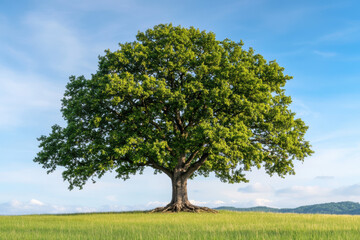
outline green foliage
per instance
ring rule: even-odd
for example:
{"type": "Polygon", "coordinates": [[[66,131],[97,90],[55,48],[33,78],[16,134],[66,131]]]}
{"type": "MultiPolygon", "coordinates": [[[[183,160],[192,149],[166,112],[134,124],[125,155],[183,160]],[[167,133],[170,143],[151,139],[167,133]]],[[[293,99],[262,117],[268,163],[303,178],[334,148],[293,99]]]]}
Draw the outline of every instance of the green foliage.
{"type": "Polygon", "coordinates": [[[221,211],[217,214],[193,214],[189,213],[169,214],[130,213],[108,214],[60,215],[12,216],[0,216],[0,239],[13,240],[35,240],[92,239],[96,240],[131,239],[163,240],[168,239],[225,240],[233,239],[246,240],[256,240],[260,239],[273,240],[315,240],[332,239],[351,240],[359,238],[360,216],[342,216],[318,215],[259,213],[249,212],[245,213],[221,211]]]}
{"type": "Polygon", "coordinates": [[[293,160],[302,160],[312,153],[309,143],[303,138],[308,127],[288,108],[292,98],[285,95],[284,85],[291,77],[283,74],[284,69],[274,61],[267,62],[261,55],[254,53],[253,49],[244,50],[242,42],[234,42],[228,39],[222,41],[216,40],[214,33],[201,31],[192,27],[186,28],[160,24],[144,32],[139,32],[136,37],[137,41],[121,44],[119,50],[113,52],[106,50],[104,56],[99,57],[99,70],[89,78],[71,76],[62,103],[62,112],[66,122],[66,127],[54,126],[49,136],[43,136],[39,138],[41,150],[34,161],[41,164],[51,172],[58,166],[66,167],[62,175],[70,184],[70,189],[74,186],[82,187],[88,179],[100,177],[107,171],[115,170],[119,178],[128,179],[130,174],[141,173],[146,166],[154,168],[156,172],[163,172],[172,177],[175,170],[179,170],[189,177],[193,177],[197,174],[206,176],[213,171],[222,181],[232,183],[246,181],[245,171],[263,166],[270,175],[275,173],[279,175],[294,174],[293,160]]]}

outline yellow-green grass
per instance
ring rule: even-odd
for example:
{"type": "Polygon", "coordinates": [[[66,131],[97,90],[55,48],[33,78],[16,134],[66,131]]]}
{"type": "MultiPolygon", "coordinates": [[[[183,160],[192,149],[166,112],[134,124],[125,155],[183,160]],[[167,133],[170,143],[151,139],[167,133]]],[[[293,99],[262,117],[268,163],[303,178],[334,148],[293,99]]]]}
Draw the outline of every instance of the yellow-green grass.
{"type": "Polygon", "coordinates": [[[244,239],[248,240],[255,239],[307,239],[360,239],[360,216],[318,215],[242,212],[235,212],[221,211],[217,214],[205,213],[196,214],[190,213],[169,214],[147,213],[114,213],[67,215],[41,215],[19,216],[0,216],[0,240],[23,239],[44,239],[48,240],[57,239],[155,239],[159,240],[164,239],[244,239]]]}

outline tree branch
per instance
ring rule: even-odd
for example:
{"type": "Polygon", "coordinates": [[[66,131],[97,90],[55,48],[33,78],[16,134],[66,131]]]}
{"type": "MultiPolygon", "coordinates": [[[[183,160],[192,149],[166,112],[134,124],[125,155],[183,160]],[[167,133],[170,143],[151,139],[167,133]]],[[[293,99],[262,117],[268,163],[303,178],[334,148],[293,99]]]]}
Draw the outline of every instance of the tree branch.
{"type": "Polygon", "coordinates": [[[200,151],[203,145],[203,143],[199,144],[197,147],[198,149],[193,152],[186,161],[184,167],[185,170],[187,170],[193,160],[200,151]]]}
{"type": "MultiPolygon", "coordinates": [[[[137,163],[136,165],[137,167],[148,166],[153,167],[153,168],[161,171],[167,175],[171,178],[173,177],[173,174],[171,170],[159,164],[152,160],[151,159],[151,158],[147,156],[148,162],[146,163],[137,163]]],[[[117,160],[129,163],[130,164],[134,164],[134,163],[130,158],[125,156],[119,159],[115,159],[112,157],[110,157],[114,160],[117,160]]]]}
{"type": "MultiPolygon", "coordinates": [[[[141,97],[141,103],[142,105],[145,109],[145,113],[148,117],[149,118],[149,122],[158,130],[161,138],[167,142],[165,135],[163,133],[163,129],[161,128],[159,124],[158,124],[152,120],[150,115],[149,114],[148,108],[146,102],[141,97]]],[[[166,144],[166,148],[170,153],[171,155],[176,156],[176,154],[174,153],[172,148],[166,144]]]]}
{"type": "Polygon", "coordinates": [[[128,111],[124,111],[122,114],[120,113],[108,106],[104,107],[109,111],[116,115],[119,120],[122,121],[123,121],[126,115],[126,114],[130,112],[128,109],[128,111]]]}
{"type": "Polygon", "coordinates": [[[180,114],[180,113],[177,109],[176,112],[176,117],[175,119],[177,126],[181,133],[182,134],[184,133],[184,129],[180,114]]]}
{"type": "MultiPolygon", "coordinates": [[[[190,121],[187,123],[189,124],[184,127],[184,130],[185,132],[188,127],[191,127],[195,125],[195,121],[194,120],[195,115],[191,115],[188,121],[190,121]]],[[[194,93],[194,97],[189,99],[189,101],[195,99],[200,101],[200,97],[202,94],[203,90],[200,90],[194,93]]],[[[198,104],[198,107],[193,110],[194,113],[199,112],[197,111],[201,108],[202,104],[198,104]]]]}
{"type": "Polygon", "coordinates": [[[185,163],[184,168],[186,171],[190,165],[192,161],[196,156],[199,152],[201,150],[199,149],[197,150],[191,154],[185,163]]]}
{"type": "Polygon", "coordinates": [[[188,178],[189,177],[197,170],[202,166],[207,159],[207,158],[209,155],[208,153],[204,153],[200,158],[198,161],[191,165],[184,175],[184,177],[188,178]]]}
{"type": "Polygon", "coordinates": [[[160,165],[154,161],[153,161],[149,159],[148,162],[149,160],[149,166],[150,166],[163,172],[171,178],[173,177],[173,174],[171,170],[160,165]]]}

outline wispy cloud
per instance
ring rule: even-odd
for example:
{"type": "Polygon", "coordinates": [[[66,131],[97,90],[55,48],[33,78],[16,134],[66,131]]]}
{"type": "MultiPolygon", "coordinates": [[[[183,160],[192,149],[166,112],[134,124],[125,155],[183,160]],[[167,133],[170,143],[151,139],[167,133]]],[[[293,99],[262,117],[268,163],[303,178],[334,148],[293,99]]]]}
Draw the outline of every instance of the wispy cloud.
{"type": "Polygon", "coordinates": [[[225,204],[225,202],[221,200],[217,200],[213,203],[216,205],[221,205],[225,204]]]}
{"type": "MultiPolygon", "coordinates": [[[[317,137],[312,140],[313,143],[328,142],[330,141],[328,140],[343,139],[349,138],[353,136],[358,136],[360,133],[360,129],[354,128],[351,127],[351,126],[346,128],[335,129],[332,131],[327,132],[329,133],[325,133],[320,136],[317,137]]],[[[339,151],[356,150],[357,149],[344,149],[340,150],[340,148],[339,147],[335,148],[339,151]]],[[[354,142],[350,145],[356,145],[356,142],[354,142]]],[[[346,107],[345,105],[344,108],[346,107]]]]}
{"type": "Polygon", "coordinates": [[[301,117],[308,117],[315,118],[315,119],[320,117],[320,113],[314,110],[311,106],[300,99],[298,98],[293,98],[293,101],[291,105],[291,109],[296,113],[296,116],[301,117]]]}
{"type": "Polygon", "coordinates": [[[317,176],[316,175],[315,180],[331,180],[336,178],[333,176],[317,176]]]}
{"type": "Polygon", "coordinates": [[[349,26],[331,33],[327,34],[322,36],[317,39],[316,43],[329,42],[345,42],[352,41],[356,40],[354,38],[358,39],[360,31],[360,27],[358,26],[349,26]]]}
{"type": "Polygon", "coordinates": [[[317,45],[327,43],[338,43],[338,44],[358,41],[360,37],[360,28],[356,22],[356,25],[348,25],[333,31],[314,38],[315,39],[304,42],[298,43],[300,45],[317,45]]]}
{"type": "Polygon", "coordinates": [[[329,52],[314,50],[314,52],[315,54],[326,58],[333,57],[337,55],[335,52],[329,52]]]}
{"type": "Polygon", "coordinates": [[[106,195],[106,199],[109,201],[114,202],[118,201],[117,197],[112,195],[108,195],[107,197],[106,195]]]}
{"type": "Polygon", "coordinates": [[[271,204],[272,201],[268,199],[261,198],[257,198],[254,200],[255,206],[269,206],[267,205],[271,204]]]}
{"type": "Polygon", "coordinates": [[[64,5],[68,8],[74,9],[78,11],[84,12],[85,11],[108,11],[121,12],[125,13],[137,8],[139,6],[138,1],[126,0],[119,0],[121,1],[113,0],[104,0],[100,2],[95,0],[78,0],[69,2],[67,1],[62,1],[56,0],[57,4],[60,5],[64,7],[64,5]]]}
{"type": "Polygon", "coordinates": [[[348,196],[355,196],[360,197],[360,184],[353,184],[355,185],[345,186],[341,187],[334,190],[333,193],[337,195],[348,196]]]}
{"type": "Polygon", "coordinates": [[[322,188],[317,186],[292,186],[292,187],[280,189],[276,191],[276,195],[287,195],[292,197],[293,198],[304,198],[317,196],[321,196],[329,194],[331,190],[326,188],[322,188]]]}
{"type": "Polygon", "coordinates": [[[272,191],[272,190],[271,186],[265,184],[259,183],[254,183],[244,187],[238,188],[237,192],[250,193],[267,193],[272,191]]]}
{"type": "Polygon", "coordinates": [[[59,109],[60,105],[60,100],[63,93],[63,89],[59,85],[50,83],[46,81],[40,76],[29,73],[22,73],[9,70],[0,67],[0,128],[19,125],[25,123],[30,119],[26,117],[30,114],[34,115],[34,113],[44,110],[59,109]]]}
{"type": "Polygon", "coordinates": [[[31,48],[35,48],[37,52],[37,57],[43,58],[42,61],[46,66],[58,71],[65,72],[76,72],[80,69],[90,69],[93,61],[89,60],[88,57],[92,51],[91,45],[85,38],[81,38],[81,33],[77,30],[71,27],[65,22],[52,16],[35,14],[34,12],[25,16],[24,23],[28,28],[31,33],[31,35],[27,41],[31,48]]]}

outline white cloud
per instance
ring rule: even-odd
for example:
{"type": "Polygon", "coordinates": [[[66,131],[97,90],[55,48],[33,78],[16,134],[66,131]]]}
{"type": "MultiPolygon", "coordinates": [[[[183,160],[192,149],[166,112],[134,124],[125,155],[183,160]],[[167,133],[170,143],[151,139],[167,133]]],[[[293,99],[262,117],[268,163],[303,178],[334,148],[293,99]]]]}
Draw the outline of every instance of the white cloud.
{"type": "MultiPolygon", "coordinates": [[[[325,188],[317,186],[304,186],[296,185],[286,188],[282,188],[270,194],[246,194],[235,191],[233,193],[234,198],[225,197],[220,200],[208,201],[189,200],[192,204],[200,206],[216,207],[223,206],[246,207],[262,206],[286,208],[287,207],[297,207],[305,205],[328,202],[351,201],[360,202],[360,184],[352,184],[339,187],[329,188],[325,188]]],[[[161,201],[152,201],[145,204],[121,205],[113,204],[98,206],[71,205],[63,204],[50,204],[34,198],[27,201],[14,200],[0,204],[0,215],[38,214],[76,213],[89,212],[109,212],[132,211],[140,211],[153,209],[159,207],[166,206],[169,202],[161,201]]]]}
{"type": "Polygon", "coordinates": [[[11,215],[30,214],[34,214],[53,213],[64,213],[68,211],[70,212],[75,209],[67,208],[63,208],[56,206],[49,205],[45,204],[38,200],[34,199],[33,199],[28,202],[23,202],[16,200],[12,200],[12,201],[0,204],[0,215],[11,215]]]}
{"type": "Polygon", "coordinates": [[[32,205],[43,206],[44,204],[44,203],[40,201],[35,199],[31,199],[30,201],[30,205],[32,205]]]}
{"type": "Polygon", "coordinates": [[[150,209],[143,206],[129,206],[111,205],[104,205],[92,211],[93,212],[115,212],[132,211],[141,210],[145,210],[150,209]]]}
{"type": "Polygon", "coordinates": [[[268,204],[272,202],[271,200],[262,198],[256,198],[254,201],[255,205],[258,206],[268,206],[268,204]]]}
{"type": "Polygon", "coordinates": [[[213,203],[216,205],[221,205],[225,204],[225,202],[220,200],[217,200],[213,203]]]}
{"type": "MultiPolygon", "coordinates": [[[[125,207],[114,205],[105,205],[100,207],[78,206],[51,204],[44,203],[36,199],[31,199],[30,201],[26,202],[14,200],[0,204],[0,215],[13,215],[36,214],[50,214],[73,213],[78,213],[99,212],[124,211],[135,210],[135,208],[141,209],[140,205],[135,207],[136,208],[129,207],[125,207]]],[[[142,210],[147,207],[142,206],[142,210]]]]}
{"type": "Polygon", "coordinates": [[[189,200],[190,203],[194,205],[205,205],[209,202],[201,201],[193,200],[189,200]]]}
{"type": "Polygon", "coordinates": [[[75,213],[103,212],[112,212],[135,211],[141,211],[153,209],[157,207],[164,206],[168,204],[167,202],[154,201],[146,204],[128,205],[104,205],[95,207],[91,206],[73,205],[65,205],[53,204],[45,203],[39,200],[35,199],[31,199],[30,201],[22,201],[14,200],[0,204],[0,215],[9,215],[44,214],[52,214],[75,213]]]}
{"type": "Polygon", "coordinates": [[[81,213],[85,213],[96,212],[98,211],[97,208],[89,207],[76,207],[75,210],[76,212],[81,213]]]}
{"type": "Polygon", "coordinates": [[[148,202],[146,205],[147,208],[154,208],[158,207],[165,206],[169,203],[168,202],[154,201],[150,201],[152,202],[148,202]]]}

